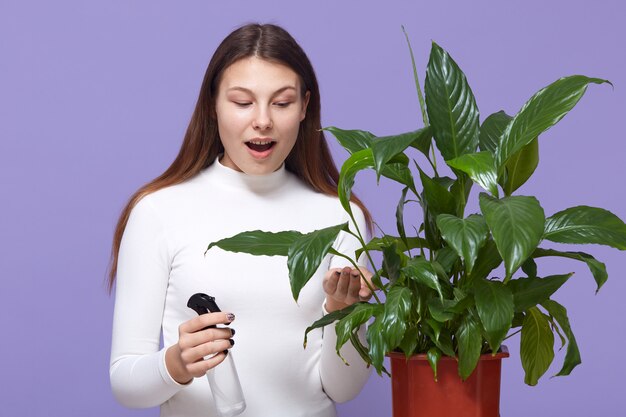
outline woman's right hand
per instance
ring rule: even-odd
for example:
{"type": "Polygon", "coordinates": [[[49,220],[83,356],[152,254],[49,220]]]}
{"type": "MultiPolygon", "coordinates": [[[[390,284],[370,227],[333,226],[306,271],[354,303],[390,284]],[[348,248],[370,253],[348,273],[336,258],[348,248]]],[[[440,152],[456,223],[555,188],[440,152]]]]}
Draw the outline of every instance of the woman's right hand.
{"type": "Polygon", "coordinates": [[[235,333],[233,328],[205,328],[212,325],[223,324],[229,325],[234,319],[234,315],[230,313],[219,312],[200,315],[179,325],[179,341],[167,349],[165,359],[167,370],[175,381],[181,384],[189,383],[193,378],[205,375],[208,370],[213,368],[224,360],[230,348],[235,344],[232,338],[235,333]],[[207,359],[203,358],[213,355],[207,359]]]}

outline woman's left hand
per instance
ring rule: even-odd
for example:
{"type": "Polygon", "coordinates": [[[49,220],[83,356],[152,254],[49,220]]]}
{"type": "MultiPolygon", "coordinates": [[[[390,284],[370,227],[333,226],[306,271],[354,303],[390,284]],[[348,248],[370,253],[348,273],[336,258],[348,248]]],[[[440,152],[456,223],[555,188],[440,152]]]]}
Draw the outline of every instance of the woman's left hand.
{"type": "Polygon", "coordinates": [[[372,273],[364,268],[360,270],[348,267],[343,268],[336,268],[328,270],[325,275],[323,281],[323,288],[326,294],[325,308],[329,313],[346,307],[360,301],[366,301],[370,299],[372,294],[368,286],[361,277],[361,273],[365,277],[371,285],[371,281],[372,273]]]}

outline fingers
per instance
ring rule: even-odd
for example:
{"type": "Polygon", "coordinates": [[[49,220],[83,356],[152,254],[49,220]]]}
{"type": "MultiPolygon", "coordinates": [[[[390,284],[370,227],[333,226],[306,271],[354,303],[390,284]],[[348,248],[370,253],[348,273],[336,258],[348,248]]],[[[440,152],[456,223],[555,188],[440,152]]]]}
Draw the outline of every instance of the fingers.
{"type": "Polygon", "coordinates": [[[228,351],[223,351],[211,357],[206,359],[202,359],[195,362],[187,365],[187,369],[190,375],[194,377],[200,377],[204,375],[211,369],[215,367],[225,360],[228,351]]]}
{"type": "Polygon", "coordinates": [[[181,357],[186,366],[188,371],[192,376],[197,377],[202,375],[222,361],[223,358],[215,358],[218,356],[225,356],[227,351],[234,345],[234,339],[222,340],[224,339],[209,342],[181,351],[181,357]]]}
{"type": "Polygon", "coordinates": [[[337,287],[341,270],[337,268],[328,271],[325,275],[323,282],[323,289],[327,295],[333,294],[337,291],[337,287]]]}
{"type": "Polygon", "coordinates": [[[213,326],[219,324],[223,324],[227,325],[231,323],[235,318],[234,314],[230,313],[222,312],[214,313],[203,314],[183,323],[179,328],[180,331],[187,333],[192,333],[200,330],[205,328],[209,326],[213,326]]]}
{"type": "Polygon", "coordinates": [[[372,278],[373,274],[368,270],[362,267],[361,272],[364,279],[361,280],[361,287],[359,291],[359,296],[362,301],[366,301],[370,299],[372,295],[372,291],[370,288],[374,289],[376,288],[372,282],[372,278]]]}
{"type": "Polygon", "coordinates": [[[362,282],[361,278],[361,274],[359,270],[348,267],[341,269],[335,269],[329,270],[324,279],[323,284],[324,291],[327,295],[327,306],[332,304],[332,309],[341,308],[355,303],[362,300],[361,291],[365,299],[369,299],[369,292],[366,285],[362,282]],[[363,289],[363,285],[365,285],[365,289],[363,289]]]}
{"type": "Polygon", "coordinates": [[[337,288],[334,295],[338,298],[344,298],[347,296],[350,286],[351,282],[350,278],[351,274],[350,275],[351,270],[349,267],[345,267],[338,273],[339,277],[338,281],[337,288]]]}
{"type": "Polygon", "coordinates": [[[223,361],[228,351],[234,344],[233,338],[235,330],[228,327],[209,327],[221,324],[229,325],[234,319],[234,315],[230,313],[219,312],[200,315],[183,323],[179,327],[179,339],[172,353],[173,359],[172,367],[179,376],[178,381],[183,381],[204,375],[208,370],[216,366],[223,361]]]}
{"type": "Polygon", "coordinates": [[[226,340],[231,339],[234,335],[234,329],[226,328],[211,328],[192,333],[179,333],[179,345],[183,348],[191,348],[206,343],[218,340],[226,340]]]}

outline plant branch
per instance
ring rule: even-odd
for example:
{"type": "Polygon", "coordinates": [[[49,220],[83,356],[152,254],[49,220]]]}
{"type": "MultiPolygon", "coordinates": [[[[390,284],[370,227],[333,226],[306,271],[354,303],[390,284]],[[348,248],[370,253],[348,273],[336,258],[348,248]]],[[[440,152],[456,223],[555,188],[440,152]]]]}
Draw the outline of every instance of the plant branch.
{"type": "Polygon", "coordinates": [[[520,332],[521,332],[522,329],[520,327],[520,329],[507,336],[503,339],[503,341],[506,340],[511,337],[515,335],[520,332]]]}
{"type": "MultiPolygon", "coordinates": [[[[348,229],[347,232],[353,236],[358,240],[362,247],[374,272],[374,277],[378,278],[378,281],[382,282],[379,274],[375,264],[372,258],[369,250],[364,239],[351,210],[348,213],[357,232],[356,234],[348,229]]],[[[380,305],[380,302],[373,291],[374,296],[380,305]]],[[[381,288],[381,291],[386,294],[384,288],[381,288]]],[[[349,257],[348,259],[352,261],[349,257]]]]}

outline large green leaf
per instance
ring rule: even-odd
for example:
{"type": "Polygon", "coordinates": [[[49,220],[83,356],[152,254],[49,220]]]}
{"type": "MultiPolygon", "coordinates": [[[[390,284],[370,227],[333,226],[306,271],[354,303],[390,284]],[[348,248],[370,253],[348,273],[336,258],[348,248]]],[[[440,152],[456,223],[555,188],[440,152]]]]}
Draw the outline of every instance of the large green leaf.
{"type": "Polygon", "coordinates": [[[567,274],[548,276],[544,278],[522,278],[509,281],[508,285],[513,293],[513,298],[515,306],[515,312],[522,312],[545,301],[561,287],[573,274],[567,274]]]}
{"type": "Polygon", "coordinates": [[[543,235],[545,219],[544,212],[536,198],[524,196],[512,196],[501,199],[495,199],[484,193],[480,193],[480,204],[481,210],[490,229],[498,250],[504,261],[507,281],[512,275],[531,254],[540,242],[543,235]]]}
{"type": "Polygon", "coordinates": [[[397,135],[382,137],[375,139],[372,144],[372,149],[374,160],[374,167],[379,177],[385,164],[398,154],[403,152],[407,148],[417,141],[418,142],[425,132],[427,133],[426,137],[429,137],[429,129],[426,128],[397,135]]]}
{"type": "Polygon", "coordinates": [[[324,327],[332,323],[345,317],[349,314],[359,305],[355,303],[343,309],[335,311],[325,315],[321,318],[314,322],[313,324],[306,328],[304,338],[303,345],[305,349],[307,345],[307,337],[309,332],[315,329],[324,327]]]}
{"type": "Polygon", "coordinates": [[[340,144],[351,154],[370,147],[375,137],[376,136],[367,131],[357,130],[346,130],[331,126],[322,129],[332,133],[340,144]]]}
{"type": "Polygon", "coordinates": [[[372,364],[380,376],[384,370],[383,366],[384,356],[392,349],[389,349],[383,336],[383,326],[381,325],[382,321],[379,315],[368,328],[366,332],[366,336],[369,347],[369,355],[372,361],[372,364]]]}
{"type": "Polygon", "coordinates": [[[371,149],[367,148],[353,153],[343,164],[341,168],[338,184],[338,196],[343,207],[348,213],[353,213],[350,204],[351,193],[356,174],[364,169],[373,168],[374,164],[373,155],[371,149]]]}
{"type": "Polygon", "coordinates": [[[580,75],[575,75],[562,78],[542,89],[531,97],[508,125],[502,135],[500,143],[495,154],[495,162],[499,172],[503,171],[506,163],[511,157],[560,120],[573,108],[583,95],[589,83],[601,84],[609,81],[596,78],[590,78],[580,75]]]}
{"type": "Polygon", "coordinates": [[[460,324],[455,334],[458,344],[458,368],[459,374],[463,380],[466,380],[471,374],[475,368],[480,357],[482,346],[482,338],[479,327],[475,320],[468,314],[460,324]]]}
{"type": "Polygon", "coordinates": [[[464,74],[447,52],[433,42],[428,65],[425,83],[425,98],[428,116],[437,146],[445,160],[453,159],[465,154],[474,152],[478,145],[479,112],[472,92],[464,74]]]}
{"type": "Polygon", "coordinates": [[[622,250],[626,250],[626,224],[614,214],[607,210],[600,208],[585,206],[575,206],[559,212],[546,219],[545,230],[545,239],[561,243],[588,244],[598,244],[610,246],[622,250]]]}
{"type": "Polygon", "coordinates": [[[541,304],[548,312],[553,317],[554,317],[567,336],[568,342],[567,350],[562,368],[555,376],[562,376],[569,375],[574,368],[582,362],[576,340],[570,326],[570,323],[567,314],[567,310],[562,305],[555,301],[551,300],[546,300],[541,304]]]}
{"type": "Polygon", "coordinates": [[[396,348],[403,339],[407,326],[407,320],[412,301],[411,292],[410,288],[399,286],[393,286],[388,292],[384,307],[381,323],[386,344],[391,349],[396,348]]]}
{"type": "Polygon", "coordinates": [[[499,281],[480,280],[475,283],[475,292],[474,294],[477,312],[486,332],[486,338],[490,346],[492,352],[496,353],[510,328],[511,328],[514,312],[514,308],[513,295],[508,287],[499,281]]]}
{"type": "Polygon", "coordinates": [[[485,242],[489,232],[487,226],[483,217],[479,215],[471,215],[465,219],[461,219],[455,216],[447,214],[442,214],[437,217],[437,225],[443,238],[457,253],[465,262],[466,272],[469,274],[472,270],[479,251],[485,242]]]}
{"type": "Polygon", "coordinates": [[[503,189],[506,196],[510,195],[528,180],[535,170],[538,165],[539,159],[539,154],[538,139],[536,138],[527,145],[523,147],[506,162],[506,179],[503,184],[503,189]]]}
{"type": "MultiPolygon", "coordinates": [[[[350,206],[351,191],[354,184],[355,177],[357,173],[365,169],[374,168],[374,157],[371,149],[367,148],[353,153],[343,164],[341,168],[338,184],[338,196],[343,207],[348,213],[352,214],[352,210],[350,206]]],[[[388,161],[392,164],[401,163],[408,164],[408,158],[403,154],[395,156],[388,161]]]]}
{"type": "Polygon", "coordinates": [[[296,231],[285,231],[274,233],[257,230],[253,231],[243,232],[231,237],[223,239],[210,243],[206,251],[210,250],[212,247],[216,246],[224,250],[232,252],[242,252],[254,255],[277,256],[287,256],[289,248],[293,242],[303,235],[296,231]]]}
{"type": "Polygon", "coordinates": [[[340,231],[344,230],[348,230],[348,222],[341,224],[317,230],[301,236],[289,247],[287,264],[288,265],[291,288],[294,299],[297,301],[300,291],[313,275],[334,243],[340,231]]]}
{"type": "Polygon", "coordinates": [[[383,306],[379,304],[371,304],[364,302],[354,304],[357,305],[349,314],[339,320],[335,325],[335,329],[337,336],[336,349],[337,353],[341,358],[340,351],[341,347],[350,339],[352,333],[365,323],[372,317],[382,312],[383,306]]]}
{"type": "Polygon", "coordinates": [[[550,327],[549,318],[536,307],[531,307],[528,311],[523,323],[521,333],[521,340],[520,353],[522,365],[525,372],[525,383],[532,386],[536,385],[540,377],[546,372],[553,360],[554,356],[554,335],[550,327]]]}
{"type": "Polygon", "coordinates": [[[476,153],[466,154],[456,158],[446,161],[449,166],[465,173],[475,182],[488,191],[494,196],[498,197],[497,179],[498,175],[496,170],[492,153],[488,151],[484,151],[476,153]]]}
{"type": "Polygon", "coordinates": [[[441,300],[443,300],[442,288],[435,270],[433,266],[429,261],[422,257],[416,257],[409,260],[406,265],[402,270],[407,276],[417,282],[437,291],[438,294],[441,300]]]}
{"type": "Polygon", "coordinates": [[[596,281],[597,287],[596,293],[608,279],[608,275],[605,264],[597,260],[592,256],[583,252],[563,252],[551,249],[536,248],[532,256],[536,258],[548,256],[555,256],[578,260],[586,263],[596,281]]]}
{"type": "Polygon", "coordinates": [[[479,147],[481,151],[489,151],[494,154],[498,146],[502,135],[505,129],[512,119],[512,117],[508,115],[503,111],[499,111],[499,112],[492,114],[485,119],[480,127],[479,142],[479,147]]]}

